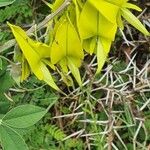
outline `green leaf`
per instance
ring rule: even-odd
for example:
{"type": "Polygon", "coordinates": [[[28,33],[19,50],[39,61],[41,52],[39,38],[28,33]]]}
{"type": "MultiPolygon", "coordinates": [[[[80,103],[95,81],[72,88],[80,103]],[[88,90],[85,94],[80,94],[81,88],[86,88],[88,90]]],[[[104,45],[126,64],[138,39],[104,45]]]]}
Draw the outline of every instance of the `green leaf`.
{"type": "Polygon", "coordinates": [[[84,40],[83,43],[83,47],[85,50],[87,52],[91,55],[95,52],[96,46],[97,37],[96,36],[89,39],[84,40]]]}
{"type": "MultiPolygon", "coordinates": [[[[57,64],[56,63],[60,65],[63,71],[63,72],[68,73],[68,66],[70,70],[70,64],[71,66],[73,65],[74,67],[74,69],[80,67],[82,60],[84,56],[83,50],[82,47],[81,42],[75,29],[71,22],[67,19],[63,19],[61,23],[59,23],[59,27],[57,29],[55,38],[52,44],[51,51],[51,60],[53,64],[57,64]],[[69,60],[71,60],[71,63],[74,63],[72,64],[71,65],[69,60]]],[[[72,69],[72,74],[75,75],[73,70],[72,69]]],[[[76,81],[80,84],[81,84],[79,80],[76,81]]],[[[76,76],[75,78],[77,79],[76,76]]]]}
{"type": "Polygon", "coordinates": [[[0,125],[2,121],[1,119],[4,117],[4,114],[0,114],[0,125]]]}
{"type": "Polygon", "coordinates": [[[14,0],[0,0],[0,7],[6,6],[11,4],[16,1],[14,0]]]}
{"type": "Polygon", "coordinates": [[[124,25],[122,20],[121,11],[119,11],[117,15],[117,23],[118,27],[122,29],[123,30],[124,29],[124,25]]]}
{"type": "MultiPolygon", "coordinates": [[[[23,30],[19,27],[8,23],[22,51],[31,69],[38,79],[41,80],[45,81],[46,83],[56,90],[60,91],[56,84],[55,83],[46,65],[42,60],[42,59],[47,58],[50,53],[50,47],[43,43],[42,43],[35,41],[34,41],[28,37],[24,30],[23,30]]],[[[26,78],[28,74],[23,74],[24,78],[26,78]]]]}
{"type": "Polygon", "coordinates": [[[143,25],[137,18],[137,17],[134,16],[128,9],[124,8],[122,8],[121,11],[122,16],[133,26],[144,34],[146,35],[150,35],[150,34],[143,25]]]}
{"type": "Polygon", "coordinates": [[[6,126],[2,125],[0,125],[0,138],[1,144],[3,148],[3,150],[28,150],[28,148],[25,142],[21,136],[15,131],[12,129],[6,126]]]}
{"type": "MultiPolygon", "coordinates": [[[[65,57],[72,57],[80,59],[82,59],[84,56],[81,43],[77,33],[75,29],[71,23],[65,19],[65,20],[62,21],[59,26],[56,33],[55,40],[53,42],[51,49],[51,60],[53,64],[55,64],[62,60],[65,57]]],[[[76,66],[80,66],[81,65],[77,63],[76,66]]]]}
{"type": "Polygon", "coordinates": [[[72,58],[68,58],[68,66],[76,80],[81,87],[82,83],[79,70],[74,64],[71,59],[72,58]]]}
{"type": "Polygon", "coordinates": [[[73,2],[75,6],[73,7],[75,7],[76,17],[76,23],[78,29],[79,27],[79,22],[78,22],[80,14],[80,11],[77,0],[73,0],[73,2]]]}
{"type": "Polygon", "coordinates": [[[7,91],[8,90],[10,90],[8,89],[14,85],[14,81],[10,75],[10,73],[8,72],[3,72],[5,73],[1,76],[0,77],[0,93],[3,93],[7,91]]]}
{"type": "Polygon", "coordinates": [[[92,0],[88,0],[88,2],[92,4],[94,7],[95,8],[109,21],[112,23],[116,23],[116,17],[119,9],[120,8],[116,6],[103,0],[95,0],[97,1],[92,0]]]}
{"type": "Polygon", "coordinates": [[[29,38],[27,40],[29,45],[36,51],[34,52],[37,52],[40,58],[41,59],[45,58],[49,58],[50,56],[49,57],[50,53],[50,46],[45,44],[46,43],[40,43],[42,42],[35,41],[29,38]]]}
{"type": "Polygon", "coordinates": [[[21,80],[20,78],[21,82],[22,82],[28,78],[30,74],[30,69],[29,65],[27,61],[24,57],[24,55],[22,55],[22,69],[21,80]]]}
{"type": "Polygon", "coordinates": [[[79,20],[79,32],[82,39],[86,39],[90,38],[94,36],[101,36],[109,39],[114,40],[117,29],[117,25],[115,22],[114,24],[109,21],[87,1],[84,6],[81,13],[79,20]]]}
{"type": "Polygon", "coordinates": [[[0,114],[6,114],[8,112],[10,105],[10,103],[4,95],[0,94],[0,114]]]}
{"type": "Polygon", "coordinates": [[[14,108],[7,113],[2,119],[3,122],[12,127],[17,128],[25,128],[29,127],[33,125],[41,119],[47,112],[46,110],[40,107],[39,107],[32,105],[29,104],[25,105],[19,106],[15,108],[14,108]]]}
{"type": "Polygon", "coordinates": [[[130,3],[125,3],[122,7],[130,9],[133,9],[138,11],[142,11],[142,9],[135,5],[130,3]]]}
{"type": "Polygon", "coordinates": [[[106,61],[110,48],[111,44],[111,41],[107,39],[105,39],[101,37],[99,37],[97,43],[97,51],[96,55],[97,53],[97,58],[98,66],[96,74],[100,72],[103,66],[106,61]]]}

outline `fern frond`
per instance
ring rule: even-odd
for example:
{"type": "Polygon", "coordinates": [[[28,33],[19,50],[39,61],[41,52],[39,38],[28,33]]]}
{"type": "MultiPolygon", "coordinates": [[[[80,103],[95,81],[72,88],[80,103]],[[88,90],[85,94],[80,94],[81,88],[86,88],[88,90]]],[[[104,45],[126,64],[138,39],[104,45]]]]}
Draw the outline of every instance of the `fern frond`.
{"type": "Polygon", "coordinates": [[[62,141],[66,136],[64,132],[59,128],[55,125],[49,125],[48,128],[48,130],[47,130],[50,135],[55,139],[58,141],[62,141]]]}

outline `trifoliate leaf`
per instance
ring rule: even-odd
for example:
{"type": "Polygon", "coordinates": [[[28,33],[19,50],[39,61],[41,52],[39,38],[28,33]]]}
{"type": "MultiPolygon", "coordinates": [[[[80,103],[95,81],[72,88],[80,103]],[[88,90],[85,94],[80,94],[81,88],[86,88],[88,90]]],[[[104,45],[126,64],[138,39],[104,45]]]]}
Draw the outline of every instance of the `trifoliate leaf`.
{"type": "Polygon", "coordinates": [[[35,42],[27,36],[27,35],[20,27],[13,25],[9,23],[8,23],[15,37],[17,42],[21,49],[30,67],[33,72],[37,77],[39,80],[43,80],[44,81],[53,88],[57,90],[59,90],[59,89],[53,80],[53,79],[46,65],[42,60],[43,55],[44,56],[47,57],[47,53],[45,53],[45,51],[49,53],[50,53],[50,48],[48,49],[46,45],[45,47],[45,44],[35,42]]]}
{"type": "Polygon", "coordinates": [[[87,1],[84,6],[81,13],[79,20],[79,32],[82,39],[87,39],[96,36],[101,36],[105,38],[107,38],[111,40],[115,40],[114,39],[116,33],[117,27],[117,25],[110,22],[102,15],[87,1]]]}
{"type": "MultiPolygon", "coordinates": [[[[63,71],[63,72],[67,72],[69,70],[66,68],[70,66],[70,61],[67,60],[70,60],[75,65],[73,66],[80,67],[81,63],[82,58],[83,60],[84,54],[82,48],[81,42],[75,29],[71,23],[71,22],[65,19],[62,22],[58,28],[51,48],[51,60],[53,64],[54,64],[58,63],[61,67],[63,71]]],[[[79,82],[78,82],[79,84],[81,83],[79,82]]]]}

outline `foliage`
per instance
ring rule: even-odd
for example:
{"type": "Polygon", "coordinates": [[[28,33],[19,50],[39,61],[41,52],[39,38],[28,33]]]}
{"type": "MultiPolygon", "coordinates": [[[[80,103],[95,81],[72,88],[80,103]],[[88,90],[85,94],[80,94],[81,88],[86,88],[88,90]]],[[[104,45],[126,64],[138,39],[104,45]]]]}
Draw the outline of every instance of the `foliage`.
{"type": "Polygon", "coordinates": [[[20,23],[24,20],[22,19],[25,19],[26,17],[27,23],[32,23],[28,21],[30,20],[28,19],[30,19],[32,15],[32,11],[29,4],[29,0],[15,0],[13,3],[13,5],[8,6],[1,9],[0,10],[0,23],[3,23],[8,20],[14,20],[15,18],[16,23],[20,23]]]}
{"type": "Polygon", "coordinates": [[[1,60],[1,64],[0,77],[1,88],[0,89],[0,109],[1,107],[0,112],[1,115],[6,113],[8,111],[10,104],[10,103],[7,98],[6,95],[7,91],[8,93],[9,88],[13,86],[14,84],[14,82],[8,70],[7,71],[7,67],[8,63],[5,61],[1,60]]]}
{"type": "Polygon", "coordinates": [[[24,24],[23,27],[27,22],[27,24],[31,24],[32,23],[33,13],[29,2],[31,1],[27,0],[15,0],[13,3],[13,5],[10,5],[6,7],[1,7],[0,10],[0,17],[1,15],[0,20],[0,45],[4,44],[7,40],[12,38],[11,34],[7,31],[6,30],[6,24],[5,24],[8,20],[11,21],[12,21],[20,25],[23,23],[24,24]]]}
{"type": "Polygon", "coordinates": [[[6,1],[1,0],[0,5],[0,7],[3,7],[11,4],[16,0],[4,0],[6,1]]]}
{"type": "MultiPolygon", "coordinates": [[[[150,115],[150,93],[150,75],[149,73],[150,61],[148,37],[149,33],[142,23],[130,12],[131,8],[135,14],[135,11],[141,11],[141,9],[126,0],[102,0],[98,1],[90,0],[54,0],[41,1],[35,0],[15,0],[11,5],[1,7],[0,12],[0,51],[6,46],[0,56],[0,149],[13,150],[27,149],[34,150],[81,150],[85,149],[98,150],[116,150],[120,149],[131,150],[145,150],[149,149],[150,115]],[[17,42],[13,49],[9,40],[12,39],[10,28],[17,42]],[[129,23],[137,29],[129,27],[128,23],[129,23]],[[7,20],[11,23],[6,24],[7,20]],[[34,22],[38,24],[34,26],[34,22]]],[[[144,17],[142,12],[140,20],[147,21],[147,17],[144,17]]],[[[146,27],[150,27],[147,22],[146,27]]]]}
{"type": "Polygon", "coordinates": [[[27,79],[26,78],[30,75],[29,64],[33,72],[37,77],[39,80],[43,80],[52,87],[57,90],[59,90],[59,89],[55,84],[53,81],[51,74],[50,74],[48,69],[46,66],[48,63],[51,68],[55,68],[54,67],[47,59],[49,54],[49,46],[46,45],[39,42],[36,42],[27,37],[26,33],[18,27],[14,26],[10,24],[9,24],[14,34],[16,39],[19,43],[20,46],[22,50],[24,55],[22,59],[23,64],[22,67],[22,75],[21,80],[27,79]],[[27,62],[26,61],[25,58],[27,58],[27,62]],[[27,64],[28,61],[29,65],[27,64]]]}
{"type": "MultiPolygon", "coordinates": [[[[22,69],[22,75],[21,79],[23,80],[27,78],[29,74],[29,65],[32,71],[37,77],[39,79],[44,81],[48,84],[54,89],[59,90],[59,89],[55,84],[50,74],[45,66],[43,62],[43,58],[47,58],[50,59],[44,63],[48,64],[52,64],[49,66],[53,69],[56,69],[53,65],[58,64],[61,68],[61,73],[67,75],[69,70],[70,70],[80,86],[82,85],[80,74],[78,69],[81,65],[81,61],[83,60],[84,56],[83,52],[83,48],[90,54],[96,53],[97,57],[98,66],[96,74],[100,72],[107,58],[108,54],[110,50],[111,44],[115,37],[117,30],[117,26],[123,29],[123,24],[121,19],[121,15],[130,23],[136,28],[144,34],[149,36],[149,33],[141,23],[128,9],[128,8],[137,10],[141,12],[141,9],[125,0],[112,2],[106,0],[100,1],[87,0],[86,2],[81,2],[82,6],[79,9],[79,0],[74,0],[67,9],[63,13],[59,18],[53,19],[56,21],[53,34],[51,38],[51,41],[47,47],[43,45],[42,50],[41,50],[42,43],[38,43],[28,38],[24,31],[20,28],[16,26],[9,24],[10,27],[23,53],[23,55],[27,61],[23,61],[22,69]],[[38,52],[40,56],[36,56],[38,52]],[[32,54],[29,54],[29,51],[32,52],[32,54]],[[93,19],[90,22],[89,19],[93,19]],[[107,31],[110,34],[106,34],[107,31]],[[74,46],[73,43],[77,43],[74,46]],[[42,54],[44,50],[44,55],[42,54]]],[[[58,1],[56,0],[51,7],[53,12],[64,1],[58,1]]]]}
{"type": "Polygon", "coordinates": [[[38,121],[45,115],[47,111],[46,110],[36,106],[30,105],[23,105],[15,108],[6,113],[0,121],[0,135],[1,143],[3,148],[9,150],[13,149],[18,150],[20,149],[27,150],[28,148],[21,136],[16,132],[17,128],[26,128],[33,125],[38,121]]]}

